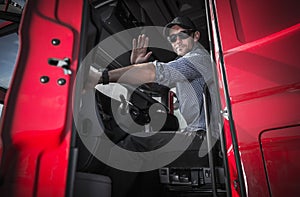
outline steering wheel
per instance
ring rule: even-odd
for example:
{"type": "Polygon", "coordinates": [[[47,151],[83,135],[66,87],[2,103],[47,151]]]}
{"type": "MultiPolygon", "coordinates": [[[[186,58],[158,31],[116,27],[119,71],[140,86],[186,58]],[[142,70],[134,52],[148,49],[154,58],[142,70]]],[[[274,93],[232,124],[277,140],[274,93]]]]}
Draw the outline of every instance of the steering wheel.
{"type": "Polygon", "coordinates": [[[151,119],[149,114],[150,106],[152,111],[153,110],[159,113],[167,113],[168,109],[167,107],[162,104],[158,101],[154,99],[150,96],[150,94],[154,93],[148,90],[150,89],[144,89],[143,86],[136,88],[129,85],[124,85],[131,93],[131,95],[128,102],[123,95],[122,97],[121,95],[121,101],[125,107],[125,103],[129,103],[129,112],[131,116],[135,122],[141,125],[144,125],[150,123],[151,119]]]}
{"type": "MultiPolygon", "coordinates": [[[[157,130],[174,131],[179,128],[179,123],[177,118],[173,115],[168,113],[169,111],[168,107],[151,97],[151,94],[157,95],[157,92],[152,92],[142,87],[137,88],[131,85],[114,83],[110,83],[109,85],[101,85],[100,89],[96,87],[102,94],[106,95],[106,98],[112,99],[118,103],[118,109],[116,108],[113,110],[117,110],[123,115],[129,114],[135,123],[143,126],[150,123],[150,127],[154,130],[159,131],[157,130]],[[117,95],[112,93],[117,92],[117,95]],[[127,98],[128,94],[131,96],[127,98]]],[[[105,106],[106,110],[110,110],[110,106],[105,106]]],[[[107,99],[105,103],[109,102],[107,99]]],[[[123,120],[126,122],[126,119],[123,120]]]]}

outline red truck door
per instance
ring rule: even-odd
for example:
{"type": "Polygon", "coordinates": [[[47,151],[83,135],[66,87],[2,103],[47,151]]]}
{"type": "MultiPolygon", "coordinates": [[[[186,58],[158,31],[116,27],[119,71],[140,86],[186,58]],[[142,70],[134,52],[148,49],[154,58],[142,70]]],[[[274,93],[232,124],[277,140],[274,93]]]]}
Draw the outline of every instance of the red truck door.
{"type": "Polygon", "coordinates": [[[79,0],[75,2],[71,0],[56,1],[28,0],[24,8],[19,30],[20,42],[19,54],[17,60],[15,72],[9,89],[5,97],[4,108],[1,123],[1,133],[3,145],[3,151],[1,163],[1,181],[0,189],[1,196],[65,196],[66,189],[72,124],[72,86],[74,82],[78,62],[81,24],[83,8],[83,1],[79,0]]]}
{"type": "Polygon", "coordinates": [[[242,160],[235,167],[230,168],[232,190],[239,190],[238,180],[234,183],[236,174],[239,173],[245,184],[239,186],[250,196],[296,196],[300,182],[300,144],[299,120],[300,114],[300,80],[299,76],[300,70],[299,58],[300,44],[300,14],[298,10],[300,2],[295,0],[283,1],[260,1],[226,0],[224,1],[215,1],[214,29],[215,33],[214,41],[216,49],[217,62],[220,76],[223,83],[220,90],[224,96],[222,100],[223,108],[227,107],[226,115],[229,115],[224,128],[227,138],[231,138],[237,142],[237,147],[232,147],[231,140],[227,140],[227,146],[230,164],[230,155],[235,154],[236,158],[242,160]],[[234,169],[240,167],[240,171],[234,169]]]}

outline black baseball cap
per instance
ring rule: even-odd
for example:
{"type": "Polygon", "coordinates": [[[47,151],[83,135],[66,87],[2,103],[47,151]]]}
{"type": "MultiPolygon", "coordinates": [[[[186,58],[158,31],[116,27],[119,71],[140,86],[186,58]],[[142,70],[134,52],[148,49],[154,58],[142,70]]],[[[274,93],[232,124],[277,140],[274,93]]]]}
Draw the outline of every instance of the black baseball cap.
{"type": "Polygon", "coordinates": [[[170,28],[175,25],[177,25],[183,28],[188,29],[196,30],[196,27],[189,17],[184,16],[180,16],[175,18],[165,26],[163,30],[163,34],[164,36],[168,36],[169,34],[169,28],[170,28]]]}

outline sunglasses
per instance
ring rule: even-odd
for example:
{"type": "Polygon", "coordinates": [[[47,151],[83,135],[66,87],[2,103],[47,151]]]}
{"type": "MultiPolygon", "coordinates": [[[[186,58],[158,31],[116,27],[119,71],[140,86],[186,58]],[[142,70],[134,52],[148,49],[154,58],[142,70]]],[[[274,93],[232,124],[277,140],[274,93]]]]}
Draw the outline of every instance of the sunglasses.
{"type": "Polygon", "coordinates": [[[194,31],[192,30],[185,30],[183,31],[182,31],[176,34],[173,34],[167,37],[168,41],[171,43],[172,43],[176,42],[178,36],[181,40],[186,39],[192,35],[193,32],[194,34],[194,31]]]}

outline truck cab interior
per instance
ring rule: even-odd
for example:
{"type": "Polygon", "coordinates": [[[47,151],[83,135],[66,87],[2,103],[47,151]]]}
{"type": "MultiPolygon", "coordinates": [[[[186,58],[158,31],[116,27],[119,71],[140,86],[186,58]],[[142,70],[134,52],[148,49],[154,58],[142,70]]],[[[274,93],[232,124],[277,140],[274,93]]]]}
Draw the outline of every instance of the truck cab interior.
{"type": "MultiPolygon", "coordinates": [[[[298,192],[300,171],[299,148],[299,65],[298,60],[300,24],[299,1],[293,0],[287,2],[275,1],[271,4],[267,1],[211,0],[59,0],[53,1],[31,0],[0,0],[0,122],[0,196],[101,196],[106,197],[143,196],[295,196],[298,192]],[[162,31],[165,25],[176,16],[189,16],[200,32],[200,42],[210,55],[216,92],[204,91],[203,102],[207,132],[185,132],[186,122],[178,108],[179,102],[174,89],[151,83],[136,86],[118,83],[100,84],[85,92],[90,66],[98,70],[124,68],[129,65],[133,39],[144,33],[150,40],[148,50],[153,52],[149,60],[167,62],[177,58],[162,31]]],[[[184,34],[177,34],[177,38],[185,39],[184,34]]]]}
{"type": "MultiPolygon", "coordinates": [[[[83,61],[87,64],[95,64],[100,65],[99,69],[106,67],[110,70],[130,65],[131,41],[140,34],[149,34],[147,27],[152,26],[159,27],[154,39],[166,47],[148,47],[152,52],[151,60],[168,61],[175,59],[176,55],[160,30],[165,25],[177,16],[186,16],[190,17],[201,34],[200,43],[210,52],[214,51],[209,43],[209,25],[207,21],[206,6],[205,1],[179,0],[132,1],[126,0],[110,0],[104,1],[92,0],[86,8],[86,16],[83,22],[84,26],[83,30],[85,35],[82,39],[82,54],[86,54],[89,58],[83,61]],[[124,47],[124,53],[116,55],[110,54],[118,49],[99,44],[107,41],[112,46],[124,47]],[[111,36],[120,34],[120,40],[117,35],[110,40],[111,36]]],[[[115,85],[97,85],[94,93],[88,96],[93,99],[96,104],[96,109],[85,108],[78,103],[83,102],[77,100],[79,114],[85,110],[96,110],[97,120],[110,140],[117,144],[121,142],[130,133],[148,133],[155,130],[155,125],[148,125],[152,117],[160,118],[166,114],[166,123],[159,128],[160,132],[156,134],[157,138],[164,138],[168,140],[185,127],[184,122],[176,105],[176,95],[168,88],[154,83],[152,84],[144,84],[135,88],[128,85],[122,85],[117,90],[117,96],[112,95],[115,85]],[[122,111],[130,114],[130,116],[138,126],[121,126],[116,120],[116,111],[122,111]],[[156,103],[159,109],[150,119],[149,109],[156,103]]],[[[137,174],[138,178],[130,186],[130,196],[196,196],[200,195],[209,196],[215,195],[226,196],[226,170],[221,144],[219,138],[211,150],[206,149],[206,153],[200,156],[199,149],[202,144],[206,144],[211,136],[196,134],[190,135],[182,134],[182,138],[189,138],[193,139],[186,151],[174,161],[158,169],[143,172],[128,172],[128,177],[133,173],[137,174]]],[[[89,117],[82,117],[78,114],[79,123],[80,131],[74,132],[73,142],[74,149],[78,150],[74,190],[74,196],[88,195],[95,196],[100,193],[104,196],[112,196],[112,190],[118,187],[106,172],[109,167],[95,156],[105,142],[101,140],[103,133],[99,134],[95,131],[89,131],[92,127],[89,123],[89,117]]],[[[82,65],[83,79],[87,74],[87,68],[82,65]]],[[[118,171],[120,174],[125,173],[122,181],[126,182],[126,172],[118,171]]],[[[204,96],[209,99],[209,94],[204,96]]],[[[207,109],[211,108],[208,103],[207,109]]]]}

